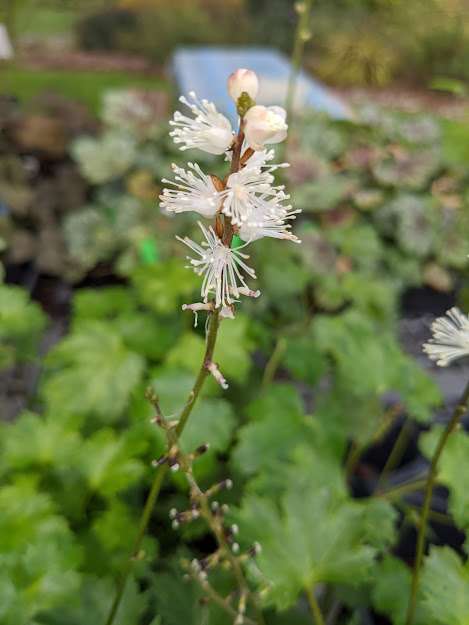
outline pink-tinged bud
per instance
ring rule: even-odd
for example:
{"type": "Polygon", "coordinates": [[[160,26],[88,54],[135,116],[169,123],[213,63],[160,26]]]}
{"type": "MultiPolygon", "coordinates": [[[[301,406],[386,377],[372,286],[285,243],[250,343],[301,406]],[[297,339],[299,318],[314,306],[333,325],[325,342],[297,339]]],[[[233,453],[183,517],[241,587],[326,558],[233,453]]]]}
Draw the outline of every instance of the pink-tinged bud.
{"type": "Polygon", "coordinates": [[[255,105],[246,112],[244,130],[247,143],[253,150],[264,150],[266,144],[272,144],[281,142],[286,138],[287,134],[288,126],[286,122],[286,112],[283,108],[276,106],[267,107],[260,105],[255,105]]]}
{"type": "Polygon", "coordinates": [[[228,79],[228,90],[229,94],[236,103],[242,94],[243,93],[247,93],[251,99],[255,100],[259,89],[259,83],[257,75],[252,70],[241,68],[231,74],[228,79]]]}

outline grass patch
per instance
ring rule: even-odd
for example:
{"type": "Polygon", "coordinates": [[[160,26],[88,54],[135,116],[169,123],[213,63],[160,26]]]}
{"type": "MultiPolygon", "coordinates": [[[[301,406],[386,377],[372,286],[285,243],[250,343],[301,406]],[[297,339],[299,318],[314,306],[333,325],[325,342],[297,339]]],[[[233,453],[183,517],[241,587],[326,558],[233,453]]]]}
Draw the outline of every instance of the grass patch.
{"type": "Polygon", "coordinates": [[[100,109],[102,93],[108,89],[137,87],[152,90],[169,90],[169,82],[153,77],[140,76],[129,72],[56,71],[52,70],[44,71],[26,69],[14,66],[0,67],[0,93],[14,95],[24,102],[39,94],[45,92],[54,92],[83,103],[94,113],[98,113],[100,109]]]}
{"type": "Polygon", "coordinates": [[[37,36],[72,35],[74,24],[79,14],[76,10],[70,9],[59,9],[38,6],[36,3],[28,3],[18,14],[16,30],[18,36],[31,35],[37,36]]]}

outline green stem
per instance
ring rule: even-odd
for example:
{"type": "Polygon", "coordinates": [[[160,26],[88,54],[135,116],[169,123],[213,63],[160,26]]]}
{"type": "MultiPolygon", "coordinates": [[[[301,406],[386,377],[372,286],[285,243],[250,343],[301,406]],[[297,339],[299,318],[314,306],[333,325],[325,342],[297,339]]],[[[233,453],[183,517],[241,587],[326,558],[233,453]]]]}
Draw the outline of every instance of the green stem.
{"type": "Polygon", "coordinates": [[[391,499],[399,498],[403,495],[422,489],[427,483],[427,477],[419,479],[416,479],[390,489],[386,491],[377,492],[375,496],[382,497],[387,499],[391,499]]]}
{"type": "Polygon", "coordinates": [[[287,118],[291,125],[294,104],[294,100],[296,84],[301,65],[305,43],[309,38],[309,23],[312,0],[304,0],[297,5],[301,8],[298,9],[299,16],[295,36],[294,44],[291,59],[291,70],[289,78],[285,106],[287,113],[287,118]]]}
{"type": "Polygon", "coordinates": [[[345,465],[347,479],[350,479],[362,454],[366,451],[366,449],[383,438],[389,430],[394,421],[401,410],[401,405],[397,405],[386,411],[379,426],[369,441],[365,444],[360,444],[353,440],[345,465]]]}
{"type": "Polygon", "coordinates": [[[402,427],[384,466],[378,481],[377,488],[380,489],[385,481],[388,475],[400,462],[405,452],[408,445],[410,435],[412,431],[412,424],[408,419],[402,427]]]}
{"type": "Polygon", "coordinates": [[[287,342],[284,337],[280,337],[277,341],[276,345],[272,354],[265,368],[263,377],[261,385],[262,389],[264,389],[271,384],[275,376],[277,370],[287,346],[287,342]]]}
{"type": "Polygon", "coordinates": [[[412,625],[414,621],[417,602],[417,595],[419,586],[421,566],[424,554],[425,540],[427,526],[433,490],[436,479],[438,467],[438,463],[448,440],[451,435],[457,427],[461,419],[468,409],[469,403],[469,383],[468,383],[459,402],[454,411],[451,418],[441,436],[435,451],[432,457],[425,490],[425,495],[417,541],[416,556],[414,565],[410,597],[406,621],[406,625],[412,625]]]}
{"type": "Polygon", "coordinates": [[[314,589],[309,587],[305,587],[305,593],[308,601],[315,625],[325,625],[325,621],[320,607],[314,593],[314,589]]]}
{"type": "MultiPolygon", "coordinates": [[[[128,578],[133,568],[134,561],[138,558],[143,540],[151,517],[152,512],[158,498],[164,478],[168,470],[167,464],[158,467],[140,519],[138,532],[134,543],[132,552],[116,588],[116,594],[105,625],[112,625],[114,621],[123,596],[128,578]]],[[[215,309],[211,316],[204,357],[198,375],[184,407],[181,413],[176,431],[176,440],[181,436],[209,372],[205,366],[212,360],[220,323],[219,310],[215,309]]]]}

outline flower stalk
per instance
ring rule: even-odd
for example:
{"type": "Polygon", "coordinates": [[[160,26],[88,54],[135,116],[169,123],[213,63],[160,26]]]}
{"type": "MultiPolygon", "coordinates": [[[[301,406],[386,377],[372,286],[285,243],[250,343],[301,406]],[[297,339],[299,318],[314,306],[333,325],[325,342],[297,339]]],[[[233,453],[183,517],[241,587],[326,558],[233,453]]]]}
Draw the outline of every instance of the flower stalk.
{"type": "MultiPolygon", "coordinates": [[[[451,435],[458,427],[462,418],[469,408],[469,381],[459,401],[455,408],[449,421],[441,435],[436,448],[431,459],[429,471],[426,482],[424,500],[417,540],[416,553],[413,571],[410,596],[406,618],[405,625],[413,625],[416,611],[421,569],[425,550],[425,540],[428,522],[430,516],[432,495],[437,478],[439,460],[451,435]]],[[[455,360],[469,356],[469,317],[461,312],[458,308],[454,307],[447,311],[445,316],[437,318],[432,325],[432,338],[423,345],[423,350],[439,367],[446,367],[455,360]]]]}
{"type": "Polygon", "coordinates": [[[213,218],[214,222],[208,227],[199,222],[204,239],[200,244],[187,237],[176,237],[191,250],[194,256],[188,256],[188,267],[202,278],[201,294],[202,302],[183,305],[183,309],[194,312],[207,311],[208,323],[205,353],[193,387],[175,423],[166,420],[156,397],[149,397],[156,410],[154,421],[166,435],[166,452],[154,462],[156,472],[141,518],[133,550],[117,586],[116,595],[105,625],[113,625],[135,558],[139,557],[144,536],[168,469],[185,473],[190,487],[191,509],[182,513],[172,511],[173,528],[199,517],[204,518],[217,541],[218,549],[209,560],[210,564],[224,563],[232,570],[238,587],[238,604],[236,610],[210,587],[204,567],[196,560],[192,571],[212,599],[221,605],[235,618],[234,625],[253,622],[244,615],[249,601],[253,604],[257,622],[262,624],[262,615],[247,584],[241,564],[245,557],[253,557],[258,550],[253,547],[247,554],[239,555],[240,545],[233,540],[234,529],[227,531],[224,524],[224,509],[208,499],[218,490],[229,485],[229,479],[203,492],[194,479],[192,462],[209,448],[207,443],[188,455],[180,450],[179,441],[206,380],[211,374],[224,390],[228,384],[213,358],[221,319],[233,319],[235,306],[241,296],[258,298],[260,292],[249,287],[245,279],[256,277],[254,270],[244,262],[250,257],[240,250],[257,239],[267,236],[299,242],[290,232],[289,222],[297,213],[284,203],[289,199],[281,186],[273,186],[273,170],[287,165],[269,165],[274,153],[265,146],[283,141],[287,135],[286,112],[279,107],[257,106],[255,100],[259,86],[257,77],[251,70],[239,69],[228,80],[228,91],[235,101],[239,117],[238,132],[234,134],[229,120],[217,110],[214,104],[191,93],[179,99],[192,114],[193,118],[177,111],[173,116],[170,135],[182,151],[196,148],[214,155],[224,155],[231,163],[228,175],[222,180],[211,174],[206,175],[197,163],[188,163],[187,170],[173,164],[174,181],[164,180],[169,186],[160,194],[160,207],[168,213],[195,212],[204,218],[213,218]],[[236,247],[232,245],[235,234],[247,241],[236,247]]]}
{"type": "MultiPolygon", "coordinates": [[[[166,461],[158,466],[148,495],[145,503],[131,555],[128,560],[116,587],[116,593],[105,625],[113,624],[127,584],[128,579],[133,569],[134,562],[138,559],[149,522],[154,508],[158,499],[163,482],[170,466],[166,461]]],[[[176,443],[183,432],[193,408],[199,396],[209,372],[206,366],[206,362],[211,362],[213,355],[220,323],[218,310],[215,310],[211,315],[207,337],[204,358],[196,380],[185,405],[180,415],[173,439],[168,445],[168,449],[176,443]]],[[[158,399],[154,397],[153,403],[157,412],[157,418],[163,421],[161,410],[158,399]]]]}
{"type": "Polygon", "coordinates": [[[436,481],[438,469],[438,464],[447,443],[451,435],[457,428],[462,418],[469,408],[469,381],[460,400],[440,438],[434,453],[432,457],[428,477],[426,483],[424,500],[417,540],[416,554],[413,572],[410,598],[406,620],[406,625],[411,625],[414,623],[418,592],[420,580],[420,575],[424,553],[426,533],[430,511],[433,489],[436,481]]]}

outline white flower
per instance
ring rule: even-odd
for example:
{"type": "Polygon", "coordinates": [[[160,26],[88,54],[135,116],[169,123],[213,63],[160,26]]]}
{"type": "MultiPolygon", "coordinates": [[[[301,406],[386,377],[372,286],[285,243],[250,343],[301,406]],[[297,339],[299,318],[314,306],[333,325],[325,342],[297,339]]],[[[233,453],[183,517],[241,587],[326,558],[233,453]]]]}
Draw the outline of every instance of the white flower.
{"type": "Polygon", "coordinates": [[[264,172],[259,168],[249,168],[247,167],[229,176],[226,185],[226,189],[224,192],[225,200],[222,208],[222,212],[231,218],[234,224],[241,224],[247,220],[255,208],[256,199],[258,194],[265,196],[275,196],[276,190],[271,186],[274,179],[272,175],[268,172],[264,172]]]}
{"type": "Polygon", "coordinates": [[[469,317],[465,316],[458,308],[454,307],[446,313],[447,317],[441,317],[436,319],[432,325],[432,339],[427,343],[423,345],[423,349],[432,360],[436,361],[438,365],[443,367],[448,365],[452,361],[469,355],[469,317]]]}
{"type": "Polygon", "coordinates": [[[212,228],[205,228],[202,223],[198,223],[206,240],[200,245],[187,237],[177,239],[184,243],[196,254],[197,258],[187,257],[190,262],[190,266],[198,275],[203,276],[201,294],[204,302],[208,301],[210,294],[215,294],[215,308],[224,307],[236,301],[232,296],[238,298],[241,293],[240,288],[248,289],[241,271],[245,272],[249,277],[256,278],[254,270],[247,265],[243,260],[250,258],[238,249],[231,249],[223,244],[212,228]]]}
{"type": "Polygon", "coordinates": [[[254,150],[263,150],[266,144],[278,143],[283,141],[287,135],[288,126],[286,123],[286,112],[283,108],[276,106],[266,107],[261,105],[257,105],[250,108],[247,112],[244,118],[245,123],[244,130],[247,144],[254,150]]]}
{"type": "Polygon", "coordinates": [[[222,192],[225,198],[222,209],[223,213],[232,219],[233,224],[238,225],[244,224],[250,220],[253,214],[265,213],[274,211],[276,219],[284,217],[291,207],[282,205],[283,201],[289,198],[284,192],[284,186],[272,186],[274,179],[272,172],[278,168],[285,167],[289,164],[268,165],[267,162],[273,158],[273,150],[266,152],[256,153],[248,162],[247,166],[229,176],[226,183],[226,190],[222,192]]]}
{"type": "Polygon", "coordinates": [[[251,99],[255,100],[259,87],[259,82],[256,73],[249,69],[239,68],[228,77],[228,91],[231,98],[232,98],[236,103],[243,92],[248,94],[251,99]]]}
{"type": "Polygon", "coordinates": [[[249,243],[265,237],[269,237],[288,240],[298,243],[302,242],[295,235],[290,232],[291,225],[285,222],[291,219],[294,219],[299,210],[285,210],[281,219],[276,215],[277,207],[270,209],[267,205],[267,210],[260,209],[256,213],[252,214],[248,221],[242,224],[239,229],[239,235],[241,239],[249,243]]]}
{"type": "Polygon", "coordinates": [[[179,100],[192,111],[194,118],[189,117],[178,111],[175,112],[170,124],[175,128],[170,134],[176,144],[182,144],[180,148],[182,150],[197,148],[212,154],[219,155],[228,150],[233,141],[233,132],[230,122],[225,116],[218,112],[214,104],[204,99],[199,101],[195,93],[190,91],[189,95],[195,103],[190,102],[182,95],[179,100]]]}
{"type": "Polygon", "coordinates": [[[207,218],[214,217],[220,207],[223,198],[220,192],[216,189],[211,176],[204,174],[198,164],[194,163],[188,163],[188,170],[181,168],[174,164],[171,166],[175,174],[175,181],[164,179],[161,181],[167,184],[173,185],[174,188],[165,188],[159,197],[162,208],[169,212],[178,213],[193,211],[207,218]]]}

